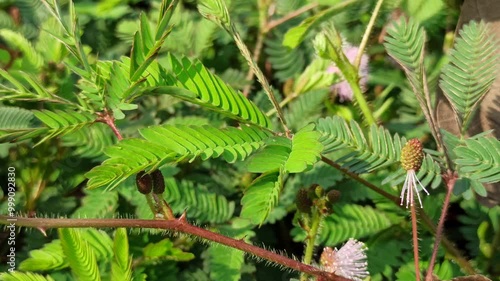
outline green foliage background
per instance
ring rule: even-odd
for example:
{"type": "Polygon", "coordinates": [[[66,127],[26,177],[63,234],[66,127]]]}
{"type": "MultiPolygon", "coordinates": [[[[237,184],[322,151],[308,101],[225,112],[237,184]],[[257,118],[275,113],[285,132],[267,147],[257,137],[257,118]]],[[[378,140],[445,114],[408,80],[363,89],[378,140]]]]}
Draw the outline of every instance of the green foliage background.
{"type": "MultiPolygon", "coordinates": [[[[45,217],[98,218],[126,217],[153,219],[146,198],[137,192],[134,180],[138,171],[162,170],[167,189],[163,195],[177,216],[186,211],[189,221],[213,231],[301,258],[307,233],[298,225],[295,198],[298,189],[318,184],[327,190],[339,190],[342,195],[322,224],[315,254],[316,262],[323,246],[339,247],[351,237],[366,243],[371,280],[410,280],[415,277],[411,245],[411,227],[407,211],[347,175],[352,172],[397,198],[406,173],[398,164],[401,149],[408,138],[420,138],[428,150],[419,176],[432,195],[423,197],[424,210],[434,223],[438,220],[445,192],[441,177],[445,164],[425,117],[423,85],[428,82],[432,98],[440,85],[456,110],[463,134],[457,137],[443,130],[442,134],[460,176],[445,229],[447,236],[479,273],[500,281],[500,208],[480,205],[475,197],[487,195],[483,185],[500,181],[500,141],[486,134],[469,138],[465,134],[478,105],[494,79],[494,44],[484,23],[470,23],[453,51],[448,37],[453,34],[459,11],[447,6],[449,1],[423,0],[385,0],[365,52],[369,57],[368,84],[364,94],[379,123],[368,126],[356,102],[341,102],[330,86],[341,81],[343,76],[326,71],[333,62],[317,57],[311,41],[325,23],[332,21],[346,44],[358,46],[377,1],[355,1],[339,9],[339,0],[269,0],[272,21],[314,2],[319,5],[265,32],[258,62],[283,109],[294,138],[286,137],[259,82],[246,79],[249,67],[223,22],[219,26],[201,16],[195,0],[181,0],[173,10],[156,1],[104,1],[74,0],[74,11],[68,1],[60,1],[60,21],[53,15],[59,9],[36,0],[0,1],[0,164],[2,184],[1,214],[7,214],[6,169],[15,166],[17,179],[16,210],[22,215],[45,217]],[[118,141],[109,126],[95,121],[103,110],[111,111],[125,140],[118,141]],[[394,24],[390,18],[401,12],[413,20],[394,24]],[[339,170],[320,161],[325,156],[338,164],[339,170]],[[378,38],[387,33],[385,44],[378,38]],[[241,94],[250,89],[248,98],[241,94]]],[[[16,239],[16,256],[21,273],[0,275],[0,280],[285,280],[298,277],[234,249],[169,232],[123,229],[64,229],[47,231],[47,237],[35,229],[22,229],[16,239]]],[[[264,1],[226,0],[230,21],[250,50],[258,43],[262,18],[268,11],[258,11],[264,1]]],[[[442,247],[434,273],[443,281],[467,274],[442,247]]],[[[420,229],[421,266],[427,266],[435,237],[427,228],[420,229]]],[[[6,236],[0,236],[1,261],[7,255],[6,236]]],[[[0,270],[8,268],[2,261],[0,270]]]]}

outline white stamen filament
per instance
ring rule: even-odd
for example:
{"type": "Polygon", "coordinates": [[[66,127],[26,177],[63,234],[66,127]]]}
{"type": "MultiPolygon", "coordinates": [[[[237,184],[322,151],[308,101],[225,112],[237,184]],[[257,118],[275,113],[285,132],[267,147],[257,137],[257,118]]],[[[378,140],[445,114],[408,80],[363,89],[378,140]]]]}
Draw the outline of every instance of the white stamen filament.
{"type": "Polygon", "coordinates": [[[408,170],[401,194],[401,203],[399,204],[403,205],[403,202],[406,195],[406,207],[408,208],[409,203],[412,207],[413,206],[414,198],[414,191],[417,195],[417,197],[419,201],[421,208],[423,207],[419,193],[418,186],[419,185],[426,194],[429,195],[429,193],[422,184],[419,180],[415,172],[415,170],[408,170]]]}

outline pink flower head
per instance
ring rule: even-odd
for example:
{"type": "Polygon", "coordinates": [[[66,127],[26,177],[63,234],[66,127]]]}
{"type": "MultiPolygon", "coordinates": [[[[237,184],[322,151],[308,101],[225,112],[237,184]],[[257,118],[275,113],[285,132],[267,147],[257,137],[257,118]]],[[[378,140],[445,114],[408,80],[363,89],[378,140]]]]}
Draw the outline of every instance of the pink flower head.
{"type": "MultiPolygon", "coordinates": [[[[353,97],[353,93],[351,87],[347,81],[344,80],[340,82],[331,86],[331,90],[337,93],[340,102],[348,101],[352,101],[353,97]]],[[[368,63],[369,57],[364,53],[361,58],[359,69],[359,75],[360,79],[359,82],[361,89],[363,92],[366,88],[368,73],[368,63]]],[[[356,57],[357,53],[359,49],[358,47],[347,45],[343,50],[346,56],[350,63],[353,63],[356,57]]],[[[327,68],[326,73],[336,74],[342,75],[340,69],[336,65],[332,65],[327,68]]]]}
{"type": "Polygon", "coordinates": [[[325,247],[320,258],[320,263],[325,271],[334,273],[340,276],[357,281],[360,281],[369,275],[367,268],[365,249],[367,249],[363,243],[350,238],[344,246],[337,250],[337,248],[333,249],[329,247],[325,247]]]}

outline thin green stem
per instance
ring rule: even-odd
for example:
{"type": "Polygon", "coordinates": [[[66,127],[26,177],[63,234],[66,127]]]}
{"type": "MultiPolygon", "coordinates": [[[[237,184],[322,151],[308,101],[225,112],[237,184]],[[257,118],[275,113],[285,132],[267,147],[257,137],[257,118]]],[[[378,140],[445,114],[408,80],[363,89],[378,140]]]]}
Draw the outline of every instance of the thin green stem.
{"type": "MultiPolygon", "coordinates": [[[[322,218],[322,216],[317,208],[314,208],[313,215],[311,222],[310,230],[309,230],[307,239],[305,252],[303,262],[305,264],[310,264],[312,260],[313,255],[316,241],[318,234],[322,218]]],[[[307,275],[303,273],[300,278],[301,281],[307,281],[307,275]]]]}
{"type": "Polygon", "coordinates": [[[272,104],[276,111],[281,124],[287,134],[290,132],[286,124],[286,120],[285,119],[281,108],[273,93],[273,91],[270,86],[266,78],[260,69],[257,64],[253,59],[247,47],[244,43],[235,26],[232,23],[228,31],[233,37],[235,41],[237,46],[251,68],[255,74],[258,80],[261,84],[265,92],[272,104]]]}
{"type": "MultiPolygon", "coordinates": [[[[359,77],[356,73],[355,78],[356,79],[346,79],[349,84],[353,92],[354,97],[357,103],[363,114],[368,125],[372,125],[376,123],[376,121],[370,108],[361,90],[359,83],[359,77]]],[[[345,76],[348,77],[350,76],[345,76]]]]}
{"type": "Polygon", "coordinates": [[[378,1],[374,10],[372,14],[369,22],[367,26],[361,42],[359,47],[358,52],[354,61],[354,65],[356,69],[359,69],[360,64],[362,56],[366,47],[369,37],[373,28],[374,24],[384,0],[378,0],[378,1]]]}

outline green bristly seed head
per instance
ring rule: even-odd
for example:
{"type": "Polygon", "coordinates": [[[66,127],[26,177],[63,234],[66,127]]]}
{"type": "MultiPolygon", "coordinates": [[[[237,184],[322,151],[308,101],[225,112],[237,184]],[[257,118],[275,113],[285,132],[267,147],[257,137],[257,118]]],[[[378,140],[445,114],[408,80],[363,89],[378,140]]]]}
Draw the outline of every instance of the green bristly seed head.
{"type": "Polygon", "coordinates": [[[424,155],[422,143],[417,139],[410,139],[403,148],[401,152],[401,164],[404,169],[408,171],[411,170],[418,171],[421,167],[424,155]]]}

